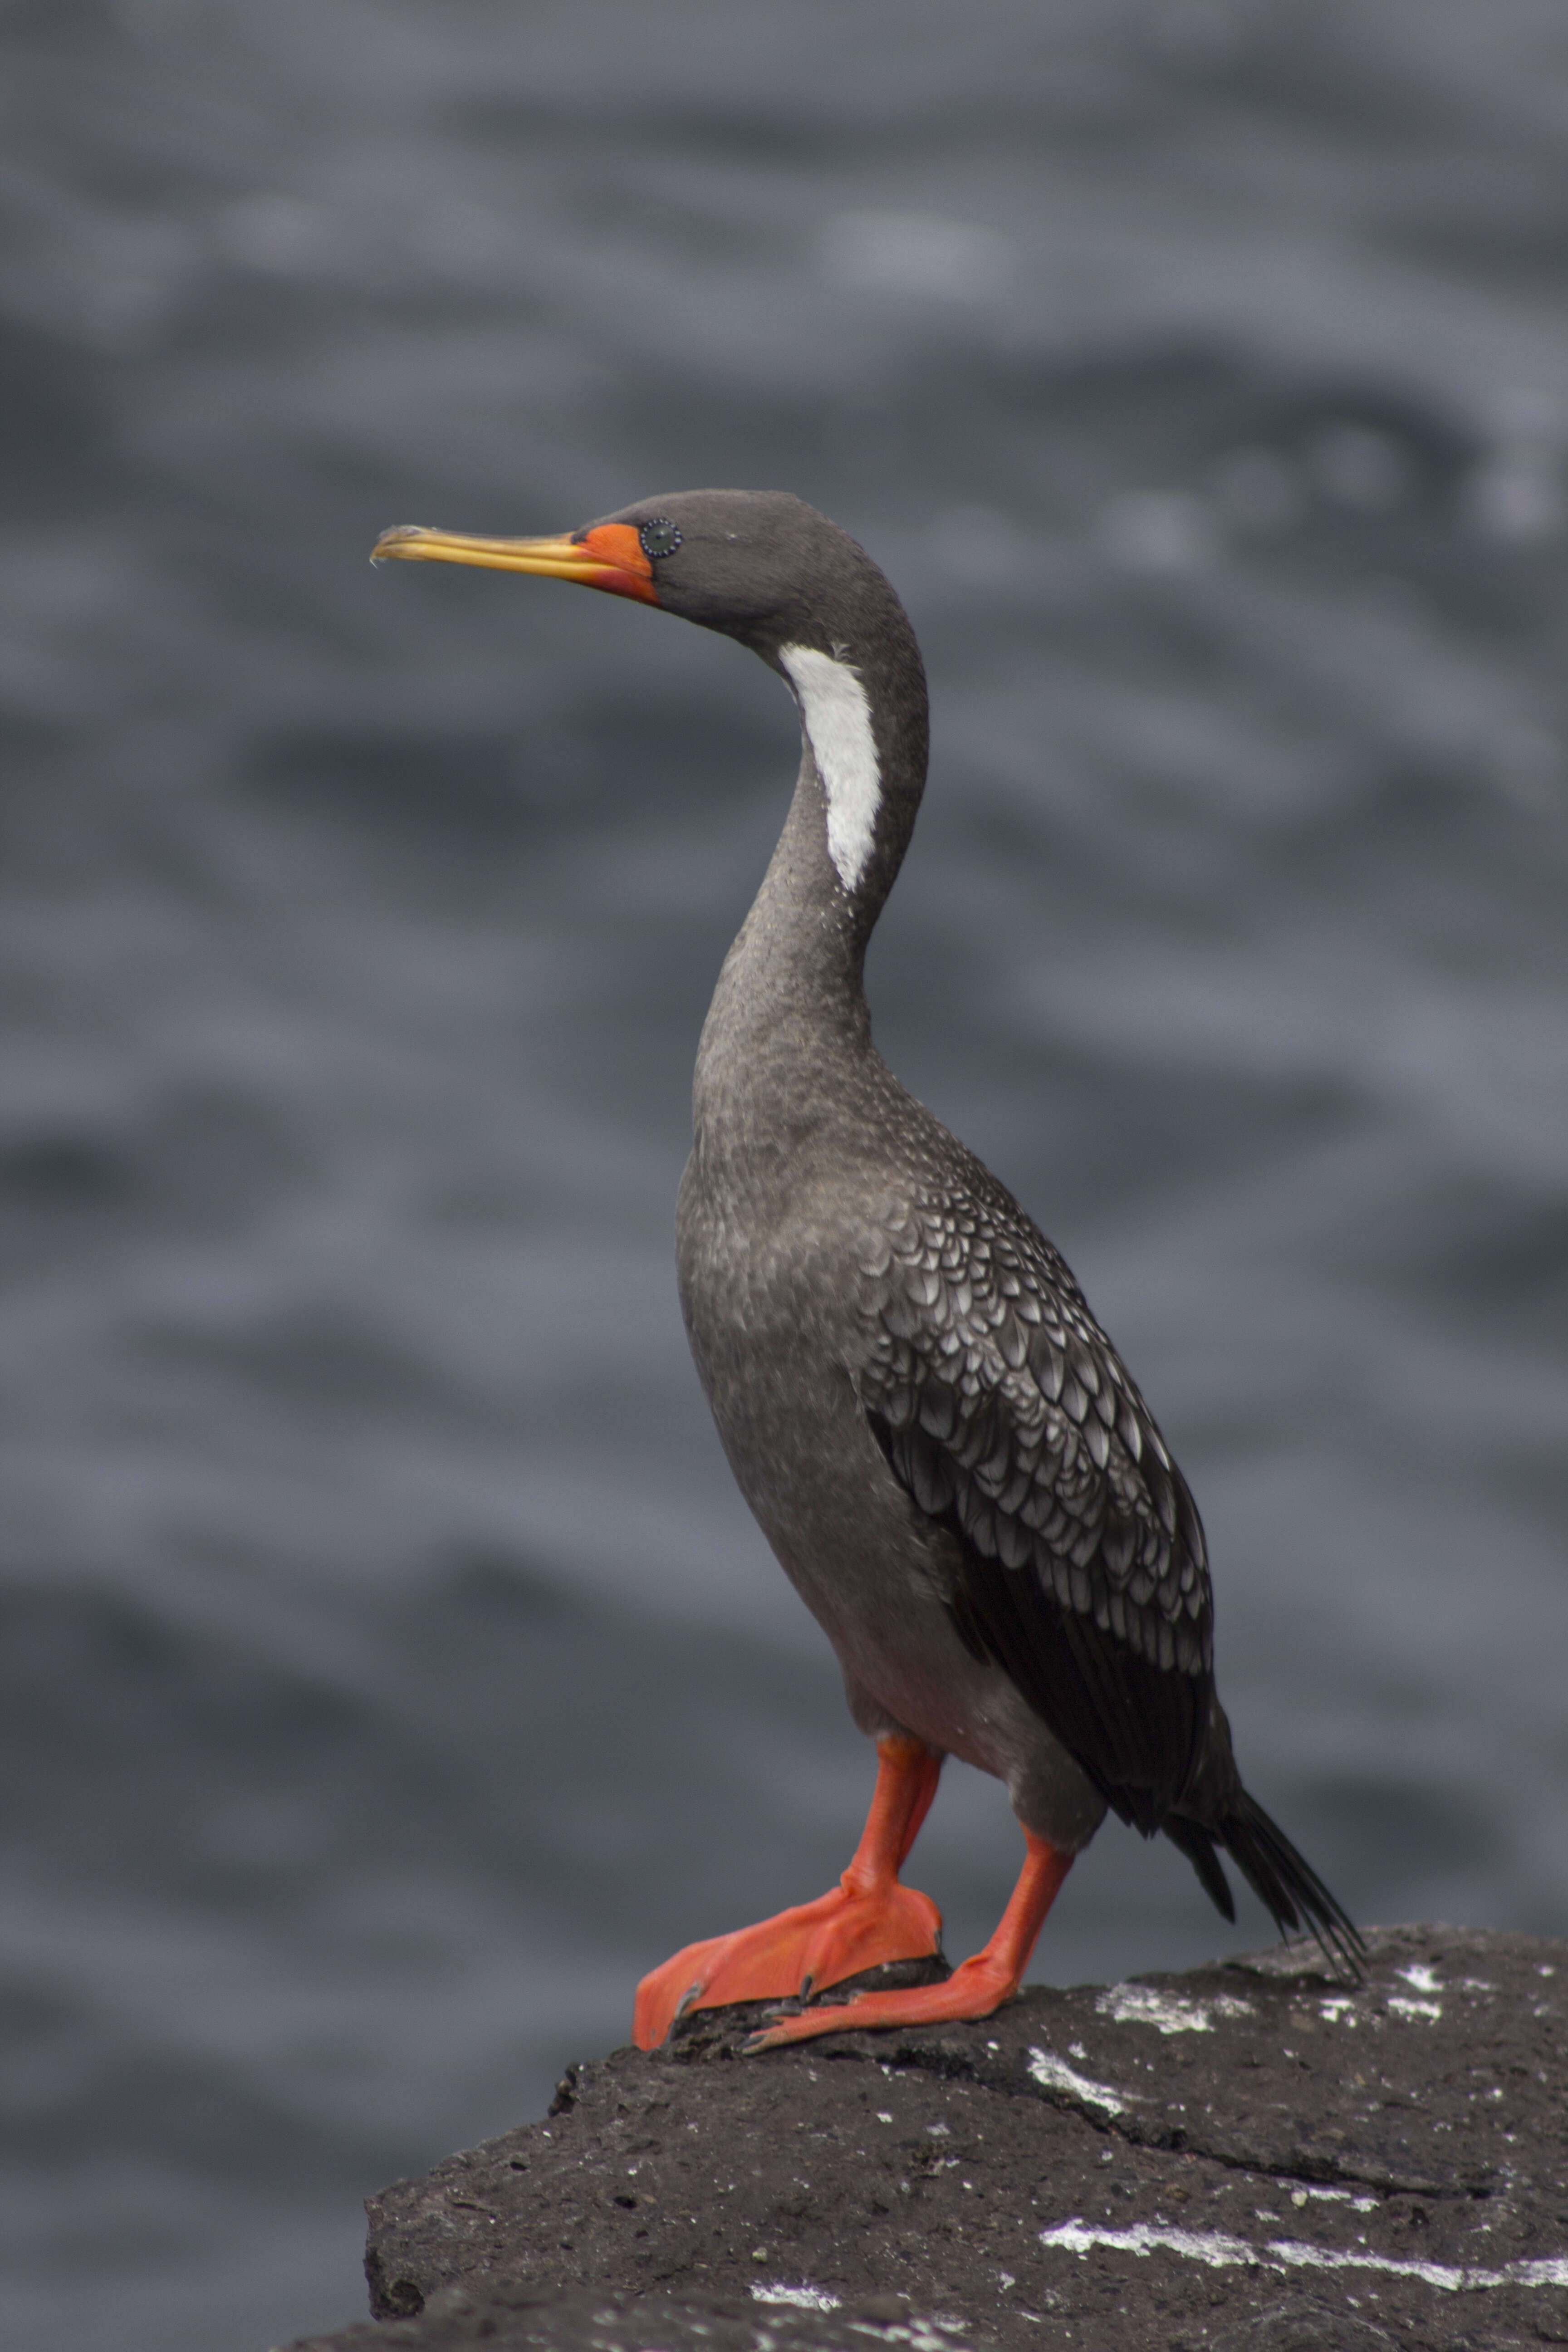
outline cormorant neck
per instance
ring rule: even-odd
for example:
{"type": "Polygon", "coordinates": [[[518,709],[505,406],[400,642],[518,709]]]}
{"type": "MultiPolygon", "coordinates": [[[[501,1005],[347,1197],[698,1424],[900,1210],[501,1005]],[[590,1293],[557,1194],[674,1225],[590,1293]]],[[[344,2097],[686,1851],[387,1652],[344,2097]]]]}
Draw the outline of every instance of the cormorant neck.
{"type": "Polygon", "coordinates": [[[763,655],[788,680],[801,713],[803,756],[789,814],[757,897],[721,970],[699,1049],[694,1107],[700,1151],[724,1127],[743,1151],[769,1158],[849,1112],[856,1093],[846,1066],[875,1060],[863,981],[865,949],[908,848],[923,788],[927,757],[927,697],[918,646],[900,607],[896,627],[881,627],[859,656],[850,646],[785,644],[763,655]]]}

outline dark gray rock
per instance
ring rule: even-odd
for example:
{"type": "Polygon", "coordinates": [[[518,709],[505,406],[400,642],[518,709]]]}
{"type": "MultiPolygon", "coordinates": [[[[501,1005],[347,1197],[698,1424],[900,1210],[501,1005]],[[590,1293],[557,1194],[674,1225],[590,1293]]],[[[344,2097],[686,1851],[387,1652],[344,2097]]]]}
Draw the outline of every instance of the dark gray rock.
{"type": "Polygon", "coordinates": [[[1366,2352],[1568,2343],[1568,2114],[1563,2107],[1568,1947],[1521,1936],[1415,1928],[1376,1932],[1368,1984],[1351,1990],[1300,1948],[1106,1989],[1032,1990],[984,2024],[842,2036],[756,2059],[738,2054],[752,2011],[715,2011],[686,2022],[673,2049],[647,2056],[628,2050],[571,2071],[546,2117],[373,2200],[367,2267],[378,2325],[312,2340],[309,2352],[442,2352],[463,2344],[668,2352],[842,2352],[882,2339],[928,2352],[992,2345],[1058,2352],[1366,2352]]]}

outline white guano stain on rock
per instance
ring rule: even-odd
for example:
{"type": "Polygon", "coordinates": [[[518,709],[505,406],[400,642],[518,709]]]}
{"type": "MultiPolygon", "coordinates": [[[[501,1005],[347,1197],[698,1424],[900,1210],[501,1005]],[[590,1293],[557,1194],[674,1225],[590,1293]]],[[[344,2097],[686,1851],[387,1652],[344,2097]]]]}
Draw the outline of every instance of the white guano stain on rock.
{"type": "Polygon", "coordinates": [[[1108,2115],[1121,2114],[1129,2102],[1136,2103],[1136,2095],[1119,2091],[1079,2074],[1066,2062],[1033,2045],[1028,2053],[1028,2072],[1043,2088],[1062,2092],[1108,2115]]]}
{"type": "Polygon", "coordinates": [[[1415,2279],[1445,2293],[1473,2291],[1509,2285],[1549,2287],[1568,2285],[1568,2256],[1518,2261],[1498,2269],[1442,2264],[1318,2247],[1283,2238],[1260,2244],[1224,2233],[1135,2223],[1122,2230],[1097,2227],[1074,2219],[1041,2231],[1040,2243],[1085,2255],[1095,2249],[1125,2252],[1144,2257],[1163,2249],[1209,2267],[1258,2266],[1273,2269],[1362,2270],[1415,2279]]]}
{"type": "Polygon", "coordinates": [[[1126,1983],[1110,1987],[1096,2000],[1096,2011],[1121,2023],[1143,2023],[1154,2026],[1162,2034],[1213,2032],[1215,2020],[1234,2019],[1254,2013],[1251,2001],[1229,1994],[1205,2000],[1193,2000],[1146,1986],[1126,1983]]]}
{"type": "Polygon", "coordinates": [[[840,2307],[841,2298],[831,2291],[808,2285],[794,2286],[777,2283],[771,2284],[753,2284],[750,2290],[752,2299],[763,2304],[789,2306],[826,2313],[840,2307]]]}

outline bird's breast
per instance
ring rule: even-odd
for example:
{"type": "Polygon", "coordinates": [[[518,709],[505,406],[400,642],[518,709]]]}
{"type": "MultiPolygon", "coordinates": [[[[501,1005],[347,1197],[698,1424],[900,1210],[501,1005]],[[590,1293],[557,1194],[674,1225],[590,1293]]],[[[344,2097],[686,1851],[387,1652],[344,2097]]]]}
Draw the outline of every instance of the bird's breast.
{"type": "Polygon", "coordinates": [[[737,1483],[792,1575],[800,1582],[808,1554],[895,1549],[909,1528],[909,1515],[861,1412],[855,1372],[866,1350],[862,1266],[874,1244],[868,1213],[836,1192],[804,1183],[791,1196],[763,1204],[706,1181],[695,1156],[682,1185],[678,1221],[678,1264],[682,1307],[695,1360],[737,1483]]]}
{"type": "Polygon", "coordinates": [[[677,1263],[681,1302],[694,1356],[716,1412],[742,1405],[804,1412],[813,1386],[854,1347],[853,1277],[857,1255],[854,1222],[824,1210],[807,1192],[779,1187],[779,1197],[762,1199],[706,1179],[694,1154],[682,1183],[677,1220],[677,1263]]]}

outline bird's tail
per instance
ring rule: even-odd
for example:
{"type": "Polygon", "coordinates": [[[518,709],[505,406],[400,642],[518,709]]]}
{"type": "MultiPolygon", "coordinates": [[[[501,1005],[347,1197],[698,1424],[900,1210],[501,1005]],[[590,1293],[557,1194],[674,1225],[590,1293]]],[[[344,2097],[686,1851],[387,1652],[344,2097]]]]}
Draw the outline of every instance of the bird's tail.
{"type": "Polygon", "coordinates": [[[1347,1913],[1260,1805],[1238,1785],[1217,1820],[1204,1823],[1183,1814],[1170,1814],[1162,1825],[1167,1837],[1190,1859],[1205,1889],[1226,1920],[1236,1919],[1233,1895],[1215,1848],[1223,1847],[1229,1853],[1283,1934],[1293,1931],[1312,1933],[1331,1965],[1354,1979],[1364,1975],[1365,1942],[1347,1913]]]}

